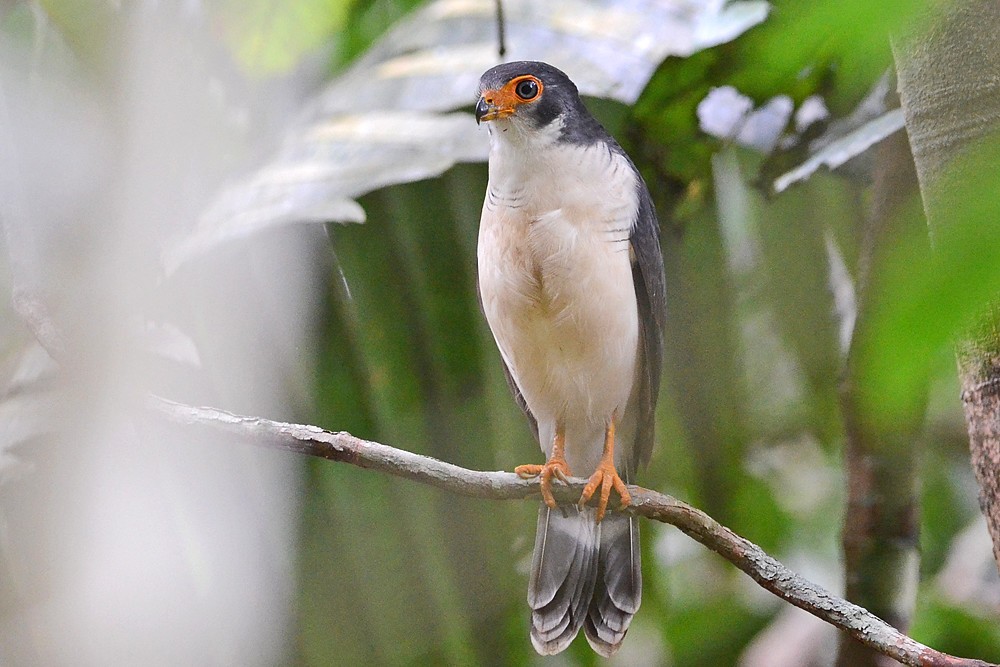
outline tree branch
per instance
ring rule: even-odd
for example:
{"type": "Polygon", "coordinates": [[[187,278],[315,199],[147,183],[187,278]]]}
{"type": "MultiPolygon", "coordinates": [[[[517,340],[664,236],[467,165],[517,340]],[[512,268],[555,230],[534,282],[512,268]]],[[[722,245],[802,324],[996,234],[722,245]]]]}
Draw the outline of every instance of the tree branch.
{"type": "MultiPolygon", "coordinates": [[[[723,526],[703,512],[670,496],[635,486],[628,486],[633,501],[627,512],[673,525],[700,543],[724,557],[768,591],[846,632],[873,649],[902,663],[916,667],[999,667],[985,661],[960,658],[941,653],[913,640],[863,608],[838,597],[791,571],[754,544],[723,526]]],[[[513,473],[473,471],[434,459],[358,438],[345,432],[334,433],[315,426],[282,423],[256,417],[237,416],[214,408],[194,407],[152,396],[149,407],[172,422],[239,437],[254,445],[314,456],[395,475],[465,496],[497,500],[515,500],[538,496],[538,481],[522,479],[513,473]]],[[[587,481],[573,478],[566,485],[556,485],[554,492],[560,502],[575,502],[587,481]]]]}

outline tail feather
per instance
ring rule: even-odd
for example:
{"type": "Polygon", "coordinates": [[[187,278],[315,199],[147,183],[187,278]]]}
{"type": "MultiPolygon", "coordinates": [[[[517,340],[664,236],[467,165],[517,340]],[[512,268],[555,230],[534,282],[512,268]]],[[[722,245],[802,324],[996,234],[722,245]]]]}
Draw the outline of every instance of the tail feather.
{"type": "Polygon", "coordinates": [[[574,507],[551,510],[543,504],[540,508],[527,602],[531,608],[531,641],[536,650],[545,656],[559,653],[569,645],[582,627],[592,648],[607,658],[617,651],[640,604],[642,583],[637,520],[626,515],[610,512],[597,525],[593,508],[578,509],[574,507]]]}
{"type": "Polygon", "coordinates": [[[608,513],[601,524],[601,542],[597,578],[584,629],[588,642],[595,651],[605,657],[613,655],[621,645],[633,616],[638,610],[641,600],[641,562],[638,538],[638,524],[635,518],[626,515],[608,513]]]}
{"type": "Polygon", "coordinates": [[[528,603],[532,610],[531,641],[537,651],[545,656],[563,651],[578,633],[586,618],[597,576],[600,547],[600,527],[595,521],[595,511],[591,508],[564,508],[552,510],[543,504],[540,508],[528,594],[528,603]]]}

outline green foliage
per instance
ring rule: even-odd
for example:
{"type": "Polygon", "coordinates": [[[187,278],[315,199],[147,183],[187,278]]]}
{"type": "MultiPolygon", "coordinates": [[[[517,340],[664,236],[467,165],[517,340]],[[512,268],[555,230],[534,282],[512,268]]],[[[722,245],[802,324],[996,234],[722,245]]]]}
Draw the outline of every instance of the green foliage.
{"type": "Polygon", "coordinates": [[[953,655],[969,655],[993,663],[1000,662],[1000,630],[994,617],[987,613],[977,614],[954,606],[936,598],[932,597],[922,604],[911,632],[912,636],[920,642],[953,655]]]}
{"type": "MultiPolygon", "coordinates": [[[[115,12],[109,3],[95,3],[88,0],[40,0],[39,4],[45,12],[46,19],[58,29],[58,34],[85,63],[98,69],[102,68],[108,37],[120,29],[121,15],[115,12]]],[[[39,34],[45,34],[45,30],[40,28],[39,34]]]]}
{"type": "Polygon", "coordinates": [[[421,4],[424,0],[352,0],[354,7],[347,17],[347,22],[341,35],[339,47],[341,60],[347,62],[364,53],[386,29],[404,17],[409,12],[421,4]]]}
{"type": "Polygon", "coordinates": [[[212,8],[224,30],[226,40],[238,60],[249,73],[261,77],[274,76],[288,71],[298,64],[302,57],[329,43],[330,39],[344,28],[356,0],[299,0],[289,3],[278,0],[214,0],[212,8]]]}
{"type": "Polygon", "coordinates": [[[963,450],[955,452],[932,451],[928,453],[926,462],[923,468],[923,489],[921,507],[923,518],[921,541],[921,570],[924,578],[929,578],[944,566],[952,543],[952,538],[974,519],[978,509],[970,499],[962,496],[961,489],[956,488],[954,481],[968,465],[967,456],[963,450]]]}
{"type": "MultiPolygon", "coordinates": [[[[967,159],[951,166],[954,175],[947,178],[948,190],[940,234],[934,237],[934,261],[913,261],[927,256],[927,238],[919,234],[899,239],[886,263],[888,268],[879,292],[884,295],[873,325],[876,351],[868,361],[872,368],[872,393],[883,398],[884,418],[890,421],[907,408],[906,399],[924,379],[927,363],[951,342],[982,320],[1000,289],[1000,232],[996,225],[984,225],[982,221],[990,219],[996,199],[1000,194],[1000,182],[993,168],[997,147],[995,142],[988,142],[967,159]]],[[[994,336],[982,339],[1000,349],[994,336]]]]}
{"type": "Polygon", "coordinates": [[[766,625],[767,615],[750,613],[729,596],[711,596],[701,605],[668,612],[665,621],[669,626],[668,634],[671,638],[673,665],[724,665],[737,664],[742,650],[755,634],[766,625]]]}

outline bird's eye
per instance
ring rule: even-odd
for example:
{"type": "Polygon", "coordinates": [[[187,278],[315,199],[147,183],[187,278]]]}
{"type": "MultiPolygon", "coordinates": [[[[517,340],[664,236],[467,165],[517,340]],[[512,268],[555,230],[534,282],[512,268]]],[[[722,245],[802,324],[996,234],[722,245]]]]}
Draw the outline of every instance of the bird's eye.
{"type": "Polygon", "coordinates": [[[517,84],[515,88],[515,92],[518,97],[526,101],[534,99],[539,93],[539,87],[537,82],[531,79],[524,79],[517,84]]]}

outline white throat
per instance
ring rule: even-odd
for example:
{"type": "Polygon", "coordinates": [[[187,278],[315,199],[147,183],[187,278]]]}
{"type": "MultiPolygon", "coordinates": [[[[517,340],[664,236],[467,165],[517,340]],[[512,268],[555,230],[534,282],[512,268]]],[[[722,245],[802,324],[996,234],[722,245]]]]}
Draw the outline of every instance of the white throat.
{"type": "Polygon", "coordinates": [[[564,125],[563,117],[558,117],[543,128],[533,128],[529,123],[513,118],[502,119],[490,122],[487,127],[489,132],[491,153],[498,151],[508,151],[533,153],[544,150],[556,144],[561,136],[564,125]]]}

